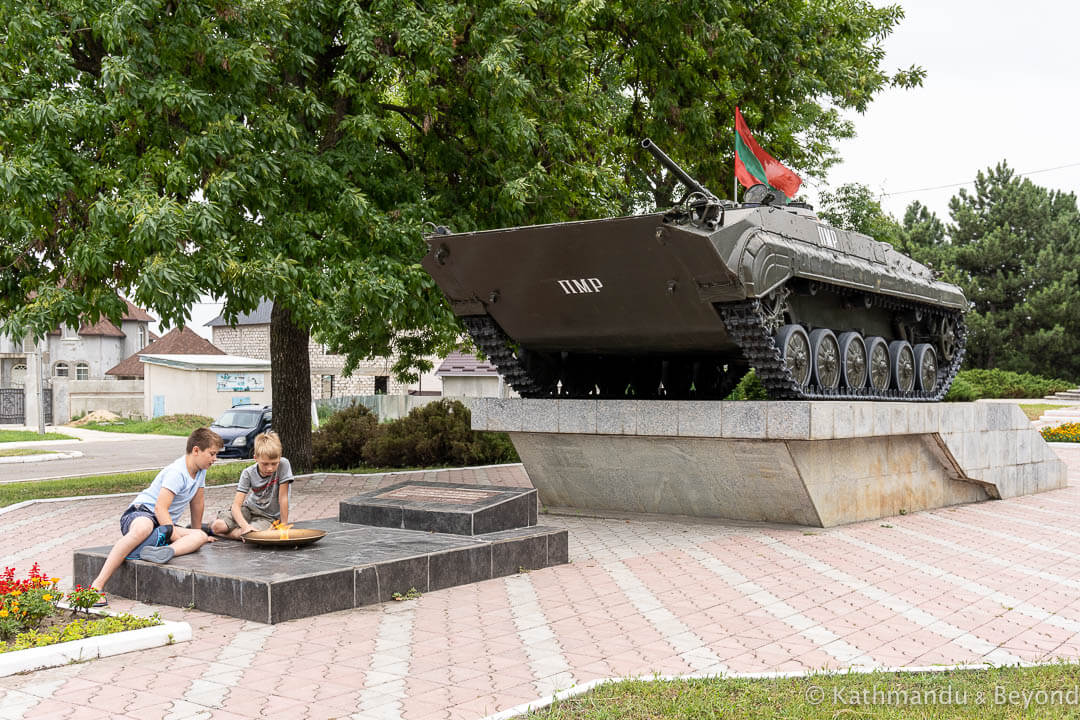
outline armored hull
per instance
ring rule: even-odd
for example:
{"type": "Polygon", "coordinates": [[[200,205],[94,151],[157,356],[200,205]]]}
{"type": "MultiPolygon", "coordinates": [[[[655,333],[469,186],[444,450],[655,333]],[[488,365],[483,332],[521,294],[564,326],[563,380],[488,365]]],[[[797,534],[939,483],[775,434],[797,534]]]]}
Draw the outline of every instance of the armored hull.
{"type": "Polygon", "coordinates": [[[958,287],[937,280],[930,269],[868,236],[827,226],[806,208],[786,206],[726,206],[711,202],[670,213],[431,236],[424,264],[477,344],[494,362],[507,382],[525,397],[723,398],[751,366],[775,399],[875,399],[933,401],[943,397],[963,357],[965,298],[958,287]]]}

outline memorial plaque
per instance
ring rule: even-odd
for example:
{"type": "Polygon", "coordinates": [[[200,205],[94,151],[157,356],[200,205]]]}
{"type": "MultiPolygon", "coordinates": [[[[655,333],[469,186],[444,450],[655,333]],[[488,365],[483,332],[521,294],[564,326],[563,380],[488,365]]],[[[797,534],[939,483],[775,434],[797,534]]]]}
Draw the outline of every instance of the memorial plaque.
{"type": "Polygon", "coordinates": [[[498,492],[462,488],[407,485],[394,490],[382,492],[376,496],[381,499],[391,499],[422,502],[430,502],[450,504],[472,504],[482,502],[498,496],[498,492]]]}

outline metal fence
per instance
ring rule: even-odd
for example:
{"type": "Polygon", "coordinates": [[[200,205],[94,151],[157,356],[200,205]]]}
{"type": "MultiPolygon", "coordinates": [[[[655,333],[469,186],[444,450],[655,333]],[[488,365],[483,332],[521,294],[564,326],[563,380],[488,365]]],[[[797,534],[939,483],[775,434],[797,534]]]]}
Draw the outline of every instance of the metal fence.
{"type": "MultiPolygon", "coordinates": [[[[9,424],[24,425],[26,421],[26,391],[24,387],[9,387],[0,389],[0,424],[9,424]]],[[[51,386],[47,384],[42,387],[41,405],[44,416],[44,424],[49,425],[53,423],[53,394],[51,386]]]]}
{"type": "Polygon", "coordinates": [[[336,411],[360,404],[365,405],[381,421],[397,419],[406,415],[413,409],[441,399],[441,396],[411,395],[381,395],[347,396],[315,400],[315,404],[319,407],[329,407],[336,411]]]}
{"type": "Polygon", "coordinates": [[[15,424],[22,425],[25,421],[25,392],[23,388],[0,388],[0,424],[15,424]]]}

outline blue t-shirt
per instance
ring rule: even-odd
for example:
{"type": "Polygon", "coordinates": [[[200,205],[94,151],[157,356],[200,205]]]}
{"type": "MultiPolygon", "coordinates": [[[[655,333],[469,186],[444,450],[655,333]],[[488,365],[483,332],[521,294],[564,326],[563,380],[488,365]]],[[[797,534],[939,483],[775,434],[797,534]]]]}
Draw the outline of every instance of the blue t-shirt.
{"type": "Polygon", "coordinates": [[[142,504],[154,509],[162,488],[170,490],[175,496],[168,509],[174,525],[178,525],[185,509],[200,488],[204,487],[206,471],[201,469],[193,478],[188,472],[185,455],[159,472],[150,486],[139,494],[132,503],[136,505],[142,504]]]}

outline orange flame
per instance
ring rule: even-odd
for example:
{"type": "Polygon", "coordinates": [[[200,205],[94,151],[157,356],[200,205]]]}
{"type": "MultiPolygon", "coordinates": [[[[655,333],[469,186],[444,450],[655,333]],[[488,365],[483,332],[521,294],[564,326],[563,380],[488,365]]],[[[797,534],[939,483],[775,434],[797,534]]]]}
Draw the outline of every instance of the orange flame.
{"type": "Polygon", "coordinates": [[[278,521],[275,520],[272,524],[272,528],[279,532],[279,539],[284,540],[289,539],[289,529],[293,527],[293,524],[284,525],[278,521]]]}

